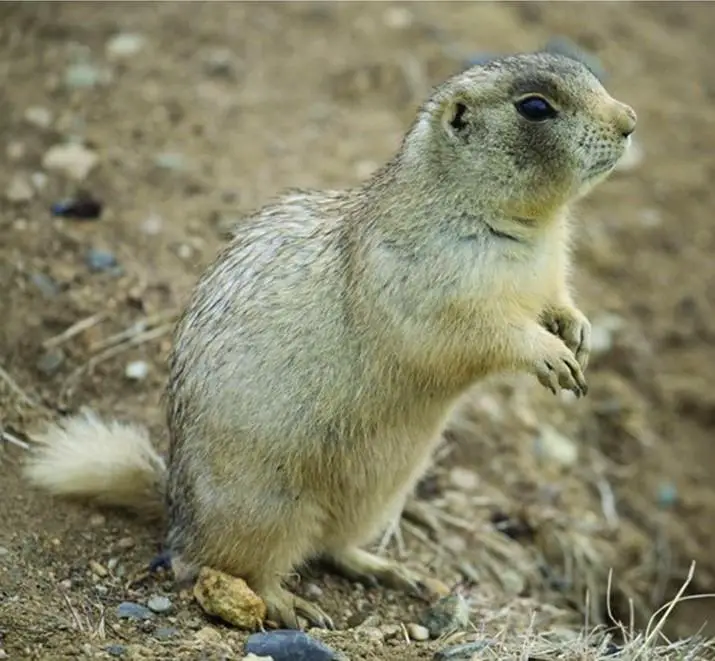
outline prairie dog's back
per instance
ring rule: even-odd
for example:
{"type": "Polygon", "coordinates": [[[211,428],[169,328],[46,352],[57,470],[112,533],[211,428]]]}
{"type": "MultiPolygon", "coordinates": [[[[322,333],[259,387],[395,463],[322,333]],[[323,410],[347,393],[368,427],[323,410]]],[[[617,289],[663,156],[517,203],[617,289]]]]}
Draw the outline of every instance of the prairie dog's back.
{"type": "MultiPolygon", "coordinates": [[[[326,379],[314,373],[324,354],[334,351],[336,339],[342,337],[340,307],[344,260],[338,251],[340,229],[329,209],[337,195],[311,192],[291,192],[259,215],[247,219],[220,257],[202,277],[177,327],[171,361],[170,401],[182,400],[182,407],[196,407],[242,427],[261,425],[280,425],[280,412],[302,410],[308,415],[308,402],[317,398],[326,379]],[[241,397],[236,399],[233,390],[239,382],[242,390],[241,397]],[[273,388],[272,379],[281,380],[281,389],[273,388]]],[[[341,359],[347,360],[350,347],[346,344],[341,347],[341,359]]]]}

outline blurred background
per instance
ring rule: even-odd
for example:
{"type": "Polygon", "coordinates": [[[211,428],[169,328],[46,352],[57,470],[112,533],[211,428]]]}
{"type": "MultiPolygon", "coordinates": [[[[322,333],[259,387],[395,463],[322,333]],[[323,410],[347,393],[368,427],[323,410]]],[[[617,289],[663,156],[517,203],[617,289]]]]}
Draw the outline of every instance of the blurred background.
{"type": "MultiPolygon", "coordinates": [[[[161,400],[172,321],[203,267],[211,260],[240,216],[285,187],[342,187],[357,184],[392,154],[430,86],[486,55],[537,49],[553,38],[567,39],[595,58],[611,94],[634,107],[639,117],[634,148],[619,171],[578,208],[575,282],[578,302],[594,323],[594,357],[589,368],[590,395],[577,403],[545,394],[527,377],[482,384],[467,398],[464,416],[445,436],[443,452],[415,496],[445,527],[436,539],[414,528],[403,530],[408,560],[428,565],[445,581],[472,574],[473,622],[506,626],[496,611],[527,627],[535,608],[541,629],[605,621],[608,572],[613,569],[612,612],[627,623],[630,599],[641,624],[680,588],[694,559],[698,565],[687,593],[715,592],[715,378],[713,374],[715,323],[713,188],[715,137],[714,3],[358,2],[225,3],[3,2],[0,8],[0,310],[0,417],[6,448],[0,464],[0,650],[14,658],[71,658],[104,650],[108,644],[174,647],[171,658],[195,658],[188,642],[205,624],[194,605],[177,601],[172,616],[138,625],[118,620],[113,610],[120,601],[143,601],[170,584],[126,588],[127,576],[154,555],[161,535],[119,515],[102,515],[32,493],[20,482],[18,466],[26,431],[49,415],[84,406],[149,424],[159,443],[167,442],[161,400]]],[[[365,591],[334,577],[318,577],[313,585],[343,628],[366,612],[377,613],[382,625],[414,619],[418,606],[386,591],[365,591]]],[[[710,600],[692,600],[676,607],[667,627],[671,636],[692,636],[715,616],[710,600]]],[[[358,658],[389,658],[387,632],[368,641],[338,633],[335,644],[358,658]]],[[[427,660],[432,652],[405,646],[393,658],[427,660]]]]}

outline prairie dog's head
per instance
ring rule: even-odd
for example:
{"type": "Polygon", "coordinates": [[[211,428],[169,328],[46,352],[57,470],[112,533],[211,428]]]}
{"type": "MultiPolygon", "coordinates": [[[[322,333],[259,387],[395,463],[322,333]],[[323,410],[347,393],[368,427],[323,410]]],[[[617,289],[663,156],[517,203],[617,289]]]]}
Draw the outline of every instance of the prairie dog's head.
{"type": "Polygon", "coordinates": [[[594,74],[581,62],[559,54],[536,53],[501,58],[474,67],[453,77],[437,88],[422,108],[405,142],[404,155],[409,162],[427,155],[432,171],[436,165],[440,185],[496,210],[527,219],[543,218],[570,201],[583,195],[611,172],[627,148],[636,124],[635,111],[609,95],[594,74]]]}

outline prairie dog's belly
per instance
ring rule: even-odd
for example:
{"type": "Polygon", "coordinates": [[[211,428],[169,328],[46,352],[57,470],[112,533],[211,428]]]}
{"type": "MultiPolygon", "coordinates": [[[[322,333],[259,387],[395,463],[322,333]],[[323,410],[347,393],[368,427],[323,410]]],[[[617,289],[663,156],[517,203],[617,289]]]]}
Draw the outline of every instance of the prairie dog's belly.
{"type": "MultiPolygon", "coordinates": [[[[355,544],[366,544],[398,514],[406,497],[429,464],[432,452],[439,439],[444,418],[440,415],[439,422],[428,425],[411,425],[385,430],[379,437],[368,440],[344,454],[340,477],[336,475],[331,492],[324,495],[323,505],[327,514],[325,534],[328,546],[333,539],[343,543],[348,540],[355,544]]],[[[415,418],[421,418],[418,413],[415,418]]]]}

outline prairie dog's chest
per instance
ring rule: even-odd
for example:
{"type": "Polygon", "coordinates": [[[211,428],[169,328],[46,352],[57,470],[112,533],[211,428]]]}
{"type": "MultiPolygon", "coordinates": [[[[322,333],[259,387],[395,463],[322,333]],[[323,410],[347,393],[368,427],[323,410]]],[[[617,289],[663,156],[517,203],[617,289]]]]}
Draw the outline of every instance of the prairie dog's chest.
{"type": "Polygon", "coordinates": [[[475,302],[480,308],[508,313],[509,309],[514,308],[524,312],[541,310],[553,291],[564,261],[564,249],[560,242],[542,240],[534,243],[521,244],[505,239],[492,238],[481,258],[465,273],[465,292],[469,291],[475,302]]]}

